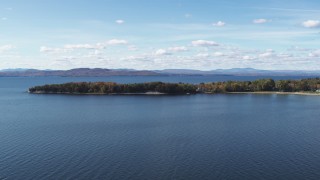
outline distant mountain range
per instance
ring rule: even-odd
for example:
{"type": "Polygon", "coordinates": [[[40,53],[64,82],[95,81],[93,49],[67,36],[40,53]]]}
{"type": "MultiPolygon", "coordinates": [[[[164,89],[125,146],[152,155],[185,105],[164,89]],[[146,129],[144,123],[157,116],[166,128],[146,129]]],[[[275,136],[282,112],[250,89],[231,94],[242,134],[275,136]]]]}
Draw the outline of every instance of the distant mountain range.
{"type": "Polygon", "coordinates": [[[12,77],[16,76],[21,77],[44,76],[66,76],[70,77],[93,76],[161,76],[166,75],[170,76],[179,75],[201,75],[205,76],[218,75],[246,76],[320,76],[320,71],[309,71],[287,70],[262,70],[250,68],[241,68],[223,69],[219,69],[210,71],[206,71],[185,69],[176,69],[154,70],[144,70],[122,69],[112,69],[92,68],[94,69],[86,68],[82,68],[67,70],[48,70],[26,69],[8,69],[0,70],[0,77],[12,77]]]}
{"type": "Polygon", "coordinates": [[[320,75],[320,70],[318,71],[313,71],[293,70],[262,70],[251,68],[234,68],[230,69],[219,69],[208,71],[193,70],[185,69],[169,69],[157,71],[155,72],[171,74],[190,75],[223,75],[244,76],[313,76],[320,75]]]}
{"type": "Polygon", "coordinates": [[[66,76],[71,77],[90,76],[131,76],[129,75],[138,76],[147,76],[158,75],[160,74],[152,71],[125,70],[123,69],[115,70],[117,69],[106,69],[96,68],[92,69],[88,68],[77,68],[79,69],[63,70],[48,70],[26,69],[21,69],[13,70],[15,69],[4,70],[0,71],[0,77],[3,76],[28,76],[26,77],[33,76],[66,76]]]}

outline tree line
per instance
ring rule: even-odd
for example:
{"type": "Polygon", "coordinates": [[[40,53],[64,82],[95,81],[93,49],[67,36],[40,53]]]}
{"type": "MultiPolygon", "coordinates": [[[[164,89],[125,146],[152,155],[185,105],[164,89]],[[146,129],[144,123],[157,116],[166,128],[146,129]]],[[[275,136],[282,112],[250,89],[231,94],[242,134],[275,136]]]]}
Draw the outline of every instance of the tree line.
{"type": "Polygon", "coordinates": [[[171,83],[155,82],[141,83],[123,84],[119,84],[112,82],[70,82],[72,83],[59,84],[55,84],[40,86],[36,86],[29,89],[29,92],[34,93],[38,92],[45,93],[81,93],[103,94],[126,93],[139,93],[156,92],[170,94],[193,94],[197,92],[197,86],[193,84],[181,83],[171,83]]]}
{"type": "Polygon", "coordinates": [[[251,81],[230,81],[206,83],[195,84],[181,83],[174,83],[152,82],[143,83],[121,84],[110,82],[74,82],[62,84],[53,84],[29,88],[29,92],[34,93],[80,93],[78,94],[86,93],[105,94],[128,93],[137,93],[156,92],[170,94],[184,94],[207,93],[217,93],[240,92],[253,92],[266,91],[289,92],[314,92],[320,90],[320,78],[308,78],[310,79],[294,80],[284,80],[262,79],[251,81]]]}
{"type": "Polygon", "coordinates": [[[310,79],[294,80],[278,80],[276,81],[272,79],[261,79],[253,81],[231,81],[221,82],[203,83],[199,84],[200,91],[205,92],[217,93],[236,92],[252,92],[267,91],[290,92],[302,92],[300,91],[309,92],[314,92],[320,89],[320,78],[308,78],[310,79]]]}

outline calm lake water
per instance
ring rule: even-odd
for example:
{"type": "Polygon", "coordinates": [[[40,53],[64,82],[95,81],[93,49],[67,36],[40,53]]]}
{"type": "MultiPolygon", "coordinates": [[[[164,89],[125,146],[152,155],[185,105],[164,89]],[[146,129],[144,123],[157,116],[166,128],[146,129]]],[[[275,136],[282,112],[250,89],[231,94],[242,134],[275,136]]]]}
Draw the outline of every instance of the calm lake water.
{"type": "Polygon", "coordinates": [[[224,76],[216,77],[198,76],[182,77],[133,77],[75,78],[52,77],[40,78],[0,78],[0,179],[140,179],[254,179],[320,179],[320,96],[272,95],[252,95],[248,94],[214,95],[150,96],[108,96],[46,95],[34,95],[26,93],[28,86],[75,81],[101,81],[134,82],[159,81],[196,83],[231,79],[244,80],[252,80],[260,77],[232,77],[224,76]]]}

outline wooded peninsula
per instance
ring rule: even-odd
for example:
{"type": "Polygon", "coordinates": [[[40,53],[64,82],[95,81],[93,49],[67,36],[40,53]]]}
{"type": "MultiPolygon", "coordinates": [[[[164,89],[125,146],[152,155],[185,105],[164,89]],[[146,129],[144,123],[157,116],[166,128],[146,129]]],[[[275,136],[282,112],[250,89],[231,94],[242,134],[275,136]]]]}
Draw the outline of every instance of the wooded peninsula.
{"type": "Polygon", "coordinates": [[[41,86],[37,86],[29,88],[29,93],[46,94],[188,94],[211,93],[234,93],[267,92],[291,92],[312,93],[316,94],[320,93],[320,78],[308,78],[310,79],[294,80],[278,80],[276,81],[272,79],[261,79],[253,81],[232,81],[218,82],[194,84],[184,83],[175,83],[153,82],[140,83],[122,84],[111,82],[73,82],[61,84],[50,84],[41,86]]]}

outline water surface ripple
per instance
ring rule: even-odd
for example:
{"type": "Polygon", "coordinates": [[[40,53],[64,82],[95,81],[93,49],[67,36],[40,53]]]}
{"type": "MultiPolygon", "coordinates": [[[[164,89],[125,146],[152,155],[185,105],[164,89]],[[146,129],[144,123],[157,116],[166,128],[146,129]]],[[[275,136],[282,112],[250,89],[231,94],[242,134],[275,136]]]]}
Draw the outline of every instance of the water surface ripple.
{"type": "MultiPolygon", "coordinates": [[[[50,78],[0,78],[0,179],[140,179],[283,179],[320,179],[320,97],[288,95],[253,95],[241,94],[219,95],[152,96],[93,96],[51,95],[34,95],[24,92],[30,86],[49,83],[95,80],[94,78],[66,78],[52,77],[50,78]]],[[[189,77],[181,77],[173,81],[195,82],[208,81],[207,77],[193,79],[189,77]]],[[[110,78],[119,82],[133,82],[135,77],[114,77],[110,78]]],[[[137,82],[149,81],[153,78],[143,79],[138,77],[137,82]]],[[[108,78],[97,78],[96,80],[108,81],[108,78]]]]}

